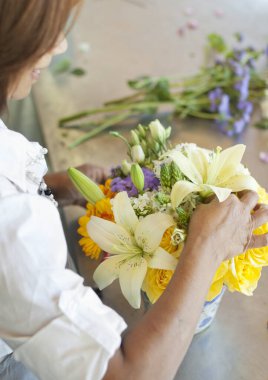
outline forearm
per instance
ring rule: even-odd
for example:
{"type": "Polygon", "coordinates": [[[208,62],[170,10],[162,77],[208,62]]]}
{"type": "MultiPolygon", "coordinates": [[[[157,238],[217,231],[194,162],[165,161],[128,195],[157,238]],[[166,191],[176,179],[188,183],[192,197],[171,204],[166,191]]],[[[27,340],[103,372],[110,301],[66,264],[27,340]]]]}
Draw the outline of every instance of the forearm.
{"type": "Polygon", "coordinates": [[[214,274],[220,263],[216,260],[212,261],[213,253],[192,246],[190,250],[186,248],[181,257],[179,263],[172,280],[164,293],[159,300],[148,312],[138,325],[129,332],[123,340],[121,349],[111,361],[106,375],[105,380],[112,379],[115,373],[117,373],[117,379],[126,378],[126,373],[128,379],[137,379],[141,380],[154,379],[172,379],[182,361],[192,339],[202,308],[203,304],[214,274]]]}
{"type": "Polygon", "coordinates": [[[77,198],[78,198],[78,194],[75,188],[72,184],[66,173],[67,172],[58,172],[56,173],[50,173],[45,176],[44,179],[47,185],[52,191],[54,196],[60,207],[67,206],[71,204],[74,204],[73,200],[77,198]]]}

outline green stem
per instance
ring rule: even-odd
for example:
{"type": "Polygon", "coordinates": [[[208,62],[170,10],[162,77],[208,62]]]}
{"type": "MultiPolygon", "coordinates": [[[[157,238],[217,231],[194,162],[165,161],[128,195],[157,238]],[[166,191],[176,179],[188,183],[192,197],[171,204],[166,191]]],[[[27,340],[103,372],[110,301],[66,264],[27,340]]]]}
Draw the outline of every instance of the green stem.
{"type": "Polygon", "coordinates": [[[169,103],[171,102],[166,102],[159,101],[155,102],[146,102],[136,103],[122,104],[115,106],[109,106],[98,108],[93,109],[86,111],[85,111],[60,119],[59,124],[61,126],[66,123],[74,120],[93,115],[103,113],[115,112],[120,111],[131,109],[133,110],[136,109],[142,110],[143,109],[157,107],[161,104],[165,103],[169,103]]]}
{"type": "Polygon", "coordinates": [[[106,106],[119,104],[127,102],[131,100],[132,100],[136,99],[142,95],[144,95],[144,92],[139,91],[141,92],[139,92],[129,96],[127,96],[120,98],[109,101],[103,104],[106,106]]]}
{"type": "Polygon", "coordinates": [[[126,113],[120,114],[110,118],[96,128],[92,129],[92,130],[73,142],[68,147],[72,149],[73,148],[81,144],[86,141],[95,136],[106,129],[112,126],[117,124],[126,119],[131,115],[131,111],[126,113]]]}

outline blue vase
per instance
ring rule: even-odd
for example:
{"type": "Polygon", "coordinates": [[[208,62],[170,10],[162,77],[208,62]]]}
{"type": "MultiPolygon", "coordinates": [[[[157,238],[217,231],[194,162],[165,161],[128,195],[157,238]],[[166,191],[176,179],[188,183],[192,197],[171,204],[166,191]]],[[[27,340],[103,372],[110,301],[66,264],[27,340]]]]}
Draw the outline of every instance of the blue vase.
{"type": "Polygon", "coordinates": [[[220,303],[226,288],[224,286],[220,294],[210,301],[205,302],[195,331],[195,334],[199,333],[203,331],[209,327],[214,319],[220,303]]]}

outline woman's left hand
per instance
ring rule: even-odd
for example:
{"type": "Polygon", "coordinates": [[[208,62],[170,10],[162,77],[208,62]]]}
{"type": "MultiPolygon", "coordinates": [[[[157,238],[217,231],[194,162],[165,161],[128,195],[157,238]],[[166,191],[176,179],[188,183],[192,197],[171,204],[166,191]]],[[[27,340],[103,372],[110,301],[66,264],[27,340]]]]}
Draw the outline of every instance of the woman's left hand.
{"type": "MultiPolygon", "coordinates": [[[[56,200],[59,204],[60,207],[71,205],[79,205],[85,207],[87,202],[79,192],[78,192],[69,178],[67,172],[63,171],[64,172],[59,172],[47,174],[44,179],[47,185],[52,191],[56,200]]],[[[95,182],[100,184],[105,182],[109,174],[109,170],[103,167],[97,166],[90,164],[84,164],[75,168],[82,172],[95,182]]]]}

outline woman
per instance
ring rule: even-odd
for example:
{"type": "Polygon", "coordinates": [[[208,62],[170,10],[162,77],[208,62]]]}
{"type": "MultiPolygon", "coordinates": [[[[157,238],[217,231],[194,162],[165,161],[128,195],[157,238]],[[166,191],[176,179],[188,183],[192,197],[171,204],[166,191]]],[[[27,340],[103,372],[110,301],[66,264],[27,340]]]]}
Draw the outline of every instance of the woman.
{"type": "MultiPolygon", "coordinates": [[[[209,287],[215,272],[221,262],[248,248],[267,245],[267,235],[252,236],[253,229],[268,221],[268,210],[262,205],[257,207],[258,196],[253,192],[244,192],[239,199],[232,194],[223,204],[214,200],[196,210],[191,221],[188,238],[178,266],[167,289],[160,299],[131,331],[126,331],[122,340],[121,333],[127,327],[122,318],[103,304],[90,288],[83,286],[83,279],[72,271],[65,269],[67,250],[60,220],[54,200],[42,178],[45,172],[44,159],[45,150],[36,143],[30,143],[21,135],[11,131],[1,121],[0,128],[0,267],[0,336],[15,353],[3,358],[0,364],[0,379],[90,380],[109,379],[173,379],[190,343],[209,287]]],[[[28,95],[34,82],[38,80],[41,70],[48,66],[53,55],[63,52],[67,46],[63,35],[67,21],[79,1],[71,0],[0,0],[0,110],[4,110],[8,99],[21,99],[28,95]]],[[[59,198],[67,186],[61,186],[67,179],[62,173],[59,182],[56,177],[47,177],[59,198]]]]}

